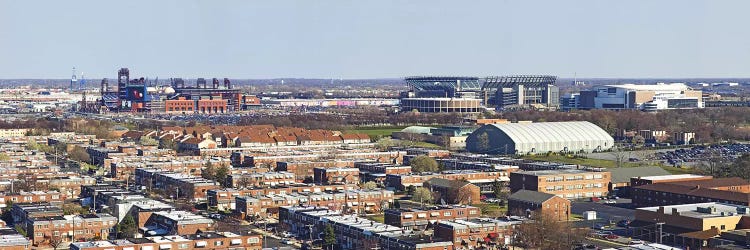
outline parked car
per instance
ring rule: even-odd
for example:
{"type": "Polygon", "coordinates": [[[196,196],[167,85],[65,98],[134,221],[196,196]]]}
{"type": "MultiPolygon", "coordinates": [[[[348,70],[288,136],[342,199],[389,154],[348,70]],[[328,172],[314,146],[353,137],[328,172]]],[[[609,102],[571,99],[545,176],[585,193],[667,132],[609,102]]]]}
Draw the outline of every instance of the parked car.
{"type": "Polygon", "coordinates": [[[622,227],[628,227],[630,222],[631,221],[625,220],[621,220],[617,222],[617,226],[622,227]]]}
{"type": "Polygon", "coordinates": [[[613,240],[614,239],[618,239],[619,237],[620,236],[613,234],[609,234],[611,235],[607,235],[606,238],[607,239],[613,240]]]}
{"type": "Polygon", "coordinates": [[[645,244],[645,242],[641,240],[631,240],[629,243],[629,245],[634,245],[645,244]]]}
{"type": "Polygon", "coordinates": [[[593,229],[604,230],[605,228],[606,227],[602,224],[597,224],[593,226],[593,229]]]}

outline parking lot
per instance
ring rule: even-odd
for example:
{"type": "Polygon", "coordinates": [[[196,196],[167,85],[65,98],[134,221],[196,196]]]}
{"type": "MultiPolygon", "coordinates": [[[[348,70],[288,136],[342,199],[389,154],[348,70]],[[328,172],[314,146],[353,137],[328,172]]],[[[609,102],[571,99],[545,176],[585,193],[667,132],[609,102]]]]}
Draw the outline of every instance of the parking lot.
{"type": "Polygon", "coordinates": [[[702,161],[706,161],[710,160],[714,161],[718,160],[723,161],[732,161],[744,154],[750,153],[750,144],[736,144],[713,145],[709,146],[698,146],[690,148],[677,149],[672,151],[658,152],[654,154],[655,158],[665,164],[672,165],[692,165],[702,161]]]}

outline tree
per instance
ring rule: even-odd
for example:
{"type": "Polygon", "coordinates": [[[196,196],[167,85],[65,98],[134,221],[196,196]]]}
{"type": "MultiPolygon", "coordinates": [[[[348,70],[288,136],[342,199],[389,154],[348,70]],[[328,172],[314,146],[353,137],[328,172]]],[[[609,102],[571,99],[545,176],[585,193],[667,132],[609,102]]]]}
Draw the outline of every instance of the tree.
{"type": "Polygon", "coordinates": [[[146,136],[141,136],[139,140],[139,143],[144,146],[155,146],[159,145],[159,141],[156,140],[156,139],[146,136]]]}
{"type": "Polygon", "coordinates": [[[228,166],[224,165],[221,165],[216,171],[214,180],[218,182],[223,186],[226,187],[230,186],[230,183],[227,182],[227,178],[230,173],[230,170],[228,166]]]}
{"type": "Polygon", "coordinates": [[[477,146],[480,152],[485,153],[489,152],[490,150],[490,145],[489,136],[487,132],[481,132],[477,137],[477,146]]]}
{"type": "Polygon", "coordinates": [[[495,195],[496,198],[501,200],[505,200],[507,199],[509,195],[509,191],[507,187],[507,182],[497,181],[496,180],[493,184],[493,191],[495,195]]]}
{"type": "Polygon", "coordinates": [[[324,241],[324,245],[327,249],[331,249],[332,250],[334,246],[336,243],[336,238],[334,229],[331,224],[327,224],[324,230],[324,235],[323,239],[324,241]]]}
{"type": "Polygon", "coordinates": [[[116,236],[119,238],[127,238],[134,237],[134,236],[137,231],[137,226],[133,217],[131,214],[127,214],[120,223],[118,223],[116,227],[118,235],[116,236]]]}
{"type": "MultiPolygon", "coordinates": [[[[76,146],[69,152],[68,157],[69,159],[74,161],[83,162],[88,162],[90,161],[90,157],[89,155],[84,148],[76,146]]],[[[57,153],[61,152],[63,151],[57,151],[59,152],[57,153]]]]}
{"type": "Polygon", "coordinates": [[[239,177],[241,178],[237,181],[237,186],[240,188],[246,188],[251,184],[250,179],[249,177],[243,175],[243,176],[239,177]]]}
{"type": "Polygon", "coordinates": [[[553,218],[546,216],[534,216],[532,220],[528,220],[517,227],[515,245],[529,249],[546,249],[555,250],[572,249],[574,244],[581,241],[588,233],[588,229],[580,228],[574,228],[570,222],[558,221],[553,218]]]}
{"type": "Polygon", "coordinates": [[[613,147],[610,153],[614,160],[615,166],[618,168],[623,167],[627,157],[629,156],[628,152],[621,150],[618,146],[614,146],[616,147],[613,147]]]}
{"type": "Polygon", "coordinates": [[[428,188],[422,187],[417,187],[414,191],[414,192],[411,198],[412,201],[419,202],[423,205],[426,203],[427,204],[432,204],[434,201],[434,197],[432,193],[428,188]]]}
{"type": "Polygon", "coordinates": [[[61,237],[59,236],[52,236],[48,238],[48,244],[56,250],[62,245],[63,241],[61,237]]]}
{"type": "Polygon", "coordinates": [[[634,144],[643,144],[645,143],[645,139],[644,137],[640,135],[637,135],[633,137],[631,142],[634,144]]]}
{"type": "Polygon", "coordinates": [[[478,203],[479,201],[472,200],[472,191],[467,188],[459,188],[455,191],[456,193],[455,197],[456,197],[455,203],[460,204],[465,204],[469,205],[474,203],[478,203]]]}
{"type": "Polygon", "coordinates": [[[420,173],[423,172],[435,172],[439,171],[439,167],[437,161],[434,159],[428,156],[424,155],[420,155],[410,160],[410,165],[412,168],[412,172],[420,173]]]}
{"type": "Polygon", "coordinates": [[[208,180],[214,180],[216,175],[216,170],[212,163],[209,161],[207,161],[204,165],[204,167],[202,171],[201,172],[201,177],[208,180]]]}
{"type": "Polygon", "coordinates": [[[367,190],[376,189],[378,187],[377,183],[370,181],[369,182],[363,183],[361,188],[367,190]]]}

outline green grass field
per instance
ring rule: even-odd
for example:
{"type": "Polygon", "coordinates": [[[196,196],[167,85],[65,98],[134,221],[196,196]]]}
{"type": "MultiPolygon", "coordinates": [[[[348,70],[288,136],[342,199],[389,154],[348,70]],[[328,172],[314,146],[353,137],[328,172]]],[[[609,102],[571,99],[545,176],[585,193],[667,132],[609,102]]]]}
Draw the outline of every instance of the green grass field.
{"type": "Polygon", "coordinates": [[[406,127],[401,126],[397,126],[395,127],[359,127],[348,131],[346,132],[358,133],[362,133],[366,134],[372,138],[377,137],[381,137],[390,136],[392,132],[399,131],[406,127]]]}
{"type": "MultiPolygon", "coordinates": [[[[584,166],[600,167],[607,168],[612,168],[616,167],[616,162],[609,160],[586,158],[575,158],[569,157],[562,155],[528,155],[521,158],[542,161],[558,162],[562,163],[573,164],[584,166]]],[[[692,173],[691,169],[687,168],[679,168],[668,166],[656,165],[673,174],[685,174],[692,173]]],[[[646,166],[639,163],[624,162],[622,167],[633,167],[646,166]]]]}
{"type": "Polygon", "coordinates": [[[376,215],[370,215],[366,218],[376,222],[383,223],[384,223],[384,214],[378,214],[376,215]]]}
{"type": "Polygon", "coordinates": [[[495,203],[476,203],[471,205],[481,209],[483,215],[492,217],[496,217],[505,215],[507,211],[507,206],[501,206],[495,203]]]}

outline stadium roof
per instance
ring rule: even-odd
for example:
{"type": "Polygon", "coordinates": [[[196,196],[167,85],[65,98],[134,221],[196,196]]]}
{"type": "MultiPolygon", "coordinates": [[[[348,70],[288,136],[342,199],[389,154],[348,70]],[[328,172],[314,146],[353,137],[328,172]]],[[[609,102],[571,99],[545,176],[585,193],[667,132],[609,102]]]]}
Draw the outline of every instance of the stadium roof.
{"type": "Polygon", "coordinates": [[[557,77],[548,75],[519,75],[515,76],[498,76],[488,77],[484,79],[484,83],[482,85],[482,89],[493,88],[513,87],[518,85],[531,86],[539,86],[553,84],[556,82],[557,77]]]}
{"type": "Polygon", "coordinates": [[[562,142],[579,141],[602,140],[613,140],[611,136],[605,131],[596,125],[586,121],[570,121],[568,122],[554,122],[522,123],[492,124],[486,126],[493,126],[502,131],[516,143],[547,143],[562,142]]]}
{"type": "Polygon", "coordinates": [[[477,90],[481,87],[478,77],[450,76],[413,76],[411,77],[406,77],[405,80],[407,84],[418,90],[443,90],[450,89],[459,91],[466,90],[477,90]]]}

